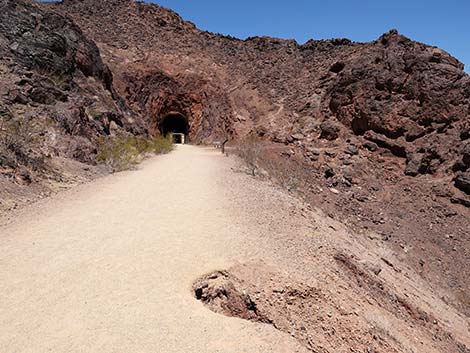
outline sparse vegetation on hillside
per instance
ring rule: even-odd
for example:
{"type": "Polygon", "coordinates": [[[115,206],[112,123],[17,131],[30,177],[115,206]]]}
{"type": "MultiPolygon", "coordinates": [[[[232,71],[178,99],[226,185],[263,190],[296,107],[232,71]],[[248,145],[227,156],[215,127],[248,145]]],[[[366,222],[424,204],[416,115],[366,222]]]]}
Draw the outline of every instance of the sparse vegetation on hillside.
{"type": "Polygon", "coordinates": [[[43,166],[43,158],[36,156],[34,151],[38,146],[38,139],[39,133],[37,128],[32,121],[12,116],[12,115],[2,116],[0,122],[0,166],[16,169],[21,165],[24,165],[36,170],[43,166]]]}
{"type": "Polygon", "coordinates": [[[261,157],[262,152],[262,148],[259,140],[254,136],[248,136],[243,139],[236,144],[235,152],[246,164],[248,168],[249,172],[252,176],[256,176],[259,169],[259,164],[261,157]]]}
{"type": "Polygon", "coordinates": [[[303,165],[292,160],[287,159],[280,153],[278,149],[274,149],[269,145],[264,143],[255,136],[249,136],[237,142],[234,151],[246,164],[248,169],[248,173],[253,176],[262,175],[267,177],[289,191],[295,191],[308,179],[308,175],[303,165]]]}
{"type": "Polygon", "coordinates": [[[113,172],[117,172],[129,169],[131,168],[141,161],[144,156],[149,153],[158,154],[162,154],[170,152],[174,148],[170,138],[158,137],[149,139],[142,137],[128,136],[122,137],[115,137],[100,141],[100,148],[96,160],[100,163],[104,164],[110,168],[113,172]]]}

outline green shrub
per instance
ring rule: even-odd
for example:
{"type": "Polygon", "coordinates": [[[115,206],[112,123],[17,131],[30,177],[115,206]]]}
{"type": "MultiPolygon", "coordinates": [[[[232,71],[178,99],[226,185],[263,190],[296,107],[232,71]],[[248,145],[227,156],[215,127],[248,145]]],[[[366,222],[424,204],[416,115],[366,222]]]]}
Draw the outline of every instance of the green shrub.
{"type": "Polygon", "coordinates": [[[96,159],[100,163],[104,164],[111,168],[113,172],[117,172],[130,169],[141,161],[145,155],[149,153],[156,154],[162,154],[170,152],[173,148],[172,142],[168,138],[158,137],[150,139],[142,137],[127,136],[125,137],[118,137],[110,138],[100,142],[100,147],[96,159]]]}
{"type": "Polygon", "coordinates": [[[157,154],[168,153],[173,150],[173,143],[170,137],[158,137],[150,140],[149,151],[150,152],[157,154]]]}

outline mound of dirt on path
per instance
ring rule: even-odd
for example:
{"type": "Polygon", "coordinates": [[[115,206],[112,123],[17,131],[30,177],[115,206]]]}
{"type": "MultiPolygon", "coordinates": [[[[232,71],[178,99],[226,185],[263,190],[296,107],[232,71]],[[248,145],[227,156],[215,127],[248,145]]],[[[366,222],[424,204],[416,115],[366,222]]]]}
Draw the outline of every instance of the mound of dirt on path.
{"type": "Polygon", "coordinates": [[[377,272],[352,258],[340,253],[335,256],[336,266],[325,270],[331,277],[331,284],[317,283],[313,286],[305,283],[286,273],[282,273],[261,263],[236,266],[228,271],[218,271],[203,277],[193,285],[195,297],[215,312],[256,322],[272,325],[279,330],[291,335],[312,352],[407,352],[416,349],[414,338],[419,337],[419,351],[434,352],[449,351],[463,353],[469,352],[469,348],[456,340],[432,314],[414,306],[410,300],[395,293],[393,287],[378,276],[377,272]],[[347,278],[352,291],[360,291],[354,302],[345,302],[339,291],[335,290],[334,284],[336,280],[333,276],[336,271],[347,278]]]}

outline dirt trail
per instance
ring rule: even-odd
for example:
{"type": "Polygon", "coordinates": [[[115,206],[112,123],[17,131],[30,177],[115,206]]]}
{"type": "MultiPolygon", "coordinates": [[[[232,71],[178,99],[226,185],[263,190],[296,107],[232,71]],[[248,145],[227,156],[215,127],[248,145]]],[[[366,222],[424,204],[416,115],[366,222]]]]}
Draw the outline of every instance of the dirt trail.
{"type": "Polygon", "coordinates": [[[0,226],[0,352],[94,352],[179,353],[348,352],[415,353],[468,352],[470,320],[442,300],[439,288],[433,288],[399,258],[375,233],[352,233],[348,228],[279,188],[242,173],[235,159],[227,158],[212,149],[180,145],[173,153],[148,160],[136,170],[106,177],[60,194],[17,213],[8,225],[0,226]],[[228,271],[225,277],[215,276],[197,283],[206,299],[207,307],[194,298],[193,283],[214,271],[228,271]],[[220,315],[216,312],[273,324],[262,324],[220,315]]]}
{"type": "Polygon", "coordinates": [[[196,278],[211,271],[245,260],[247,253],[243,249],[244,233],[256,230],[257,224],[244,225],[234,220],[233,214],[242,203],[225,196],[232,181],[226,180],[229,163],[222,163],[224,158],[212,150],[180,145],[174,153],[146,161],[138,170],[107,177],[90,184],[84,185],[32,206],[16,216],[13,222],[0,228],[0,346],[2,352],[166,352],[237,352],[305,352],[292,337],[269,326],[214,314],[193,298],[191,287],[196,278]]]}

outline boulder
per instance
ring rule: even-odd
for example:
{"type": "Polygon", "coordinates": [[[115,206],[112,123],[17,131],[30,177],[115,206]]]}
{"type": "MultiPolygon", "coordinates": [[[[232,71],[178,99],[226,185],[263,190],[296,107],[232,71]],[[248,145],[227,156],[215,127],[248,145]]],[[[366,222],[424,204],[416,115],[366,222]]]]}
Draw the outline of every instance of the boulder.
{"type": "Polygon", "coordinates": [[[415,176],[419,174],[435,174],[437,170],[441,163],[441,158],[435,146],[432,146],[427,148],[421,149],[417,152],[412,152],[407,154],[407,165],[405,170],[405,174],[411,176],[415,176]]]}
{"type": "Polygon", "coordinates": [[[293,140],[303,140],[305,138],[303,134],[299,133],[295,133],[297,134],[292,134],[291,136],[293,140]]]}
{"type": "Polygon", "coordinates": [[[354,155],[358,155],[359,153],[358,148],[356,146],[352,145],[348,145],[346,148],[345,153],[352,156],[354,155]]]}
{"type": "Polygon", "coordinates": [[[421,165],[423,158],[423,154],[419,153],[409,153],[407,157],[407,164],[405,170],[405,175],[412,176],[416,176],[421,173],[420,172],[421,165]]]}
{"type": "Polygon", "coordinates": [[[459,197],[454,197],[456,196],[452,197],[451,197],[450,201],[455,204],[459,204],[464,206],[470,208],[470,200],[465,198],[459,197]]]}
{"type": "Polygon", "coordinates": [[[345,63],[340,61],[335,63],[330,67],[330,71],[334,73],[340,73],[345,67],[345,63]]]}
{"type": "Polygon", "coordinates": [[[378,150],[378,147],[376,143],[369,141],[367,141],[363,143],[363,147],[368,150],[372,152],[374,152],[378,150]]]}
{"type": "Polygon", "coordinates": [[[66,94],[52,85],[43,85],[32,88],[29,94],[29,98],[33,101],[37,103],[49,105],[53,104],[58,101],[62,101],[63,102],[67,101],[67,94],[66,94]]]}
{"type": "Polygon", "coordinates": [[[339,137],[339,133],[341,130],[341,125],[337,122],[331,119],[323,121],[320,126],[321,132],[320,138],[332,141],[337,139],[339,137]]]}
{"type": "Polygon", "coordinates": [[[464,147],[462,153],[462,160],[463,164],[466,168],[470,168],[470,143],[467,143],[464,147]]]}
{"type": "Polygon", "coordinates": [[[466,172],[466,173],[459,173],[455,179],[455,187],[464,192],[467,194],[470,194],[470,172],[466,172]]]}
{"type": "Polygon", "coordinates": [[[470,138],[470,126],[463,126],[460,132],[460,136],[461,140],[466,140],[470,138]]]}
{"type": "Polygon", "coordinates": [[[407,155],[406,147],[404,143],[400,140],[396,140],[389,138],[384,135],[372,131],[368,131],[364,134],[364,138],[375,143],[379,146],[383,148],[388,149],[394,156],[405,158],[407,155]]]}
{"type": "Polygon", "coordinates": [[[326,165],[324,173],[325,178],[328,179],[329,179],[335,176],[336,174],[334,170],[331,166],[326,165]]]}

